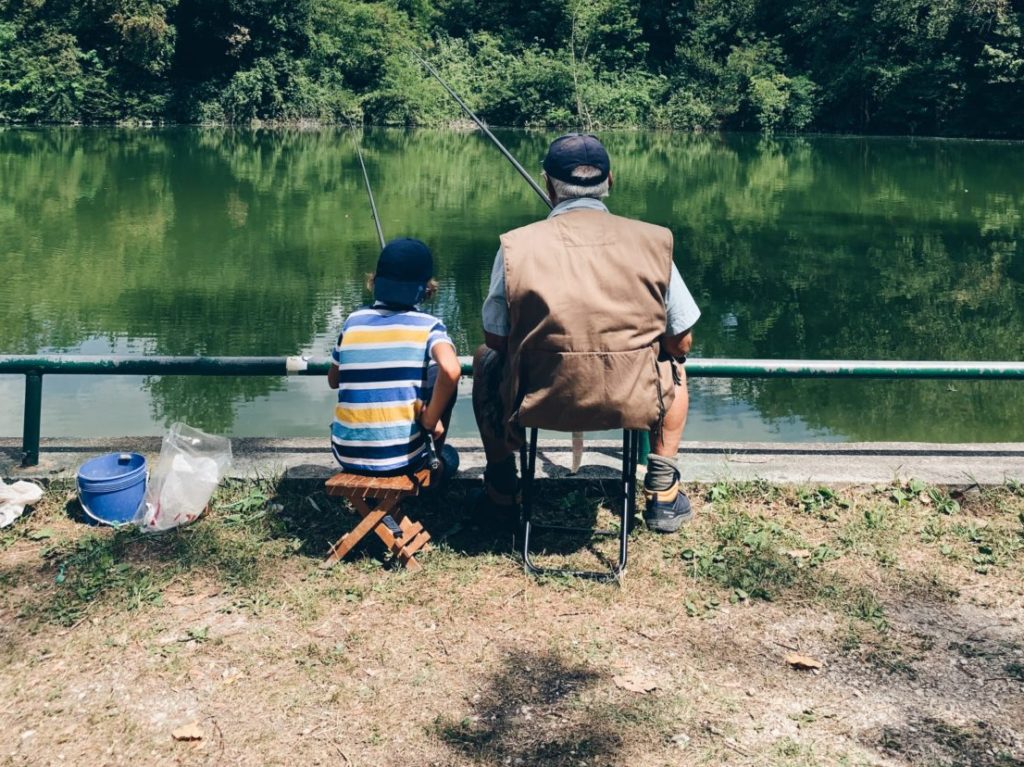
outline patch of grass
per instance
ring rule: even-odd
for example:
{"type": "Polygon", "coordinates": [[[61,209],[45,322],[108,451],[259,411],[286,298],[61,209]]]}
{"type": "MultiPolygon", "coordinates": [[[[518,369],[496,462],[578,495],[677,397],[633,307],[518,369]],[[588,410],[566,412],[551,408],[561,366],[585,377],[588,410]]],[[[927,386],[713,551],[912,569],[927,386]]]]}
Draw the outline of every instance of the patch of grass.
{"type": "MultiPolygon", "coordinates": [[[[21,531],[22,537],[39,543],[49,584],[41,591],[44,597],[40,602],[22,605],[22,616],[36,615],[46,621],[68,626],[76,624],[93,605],[101,601],[123,611],[133,611],[145,605],[160,603],[163,590],[172,579],[202,575],[215,578],[230,587],[248,591],[256,586],[269,563],[296,550],[294,539],[288,537],[269,493],[271,484],[231,482],[219,489],[211,504],[213,510],[193,525],[157,534],[144,533],[130,527],[116,529],[98,528],[70,542],[46,525],[47,517],[21,531]]],[[[240,597],[254,613],[266,606],[266,598],[257,592],[240,597]]],[[[54,528],[62,525],[55,508],[48,510],[54,528]]]]}
{"type": "Polygon", "coordinates": [[[795,583],[802,565],[797,559],[785,553],[785,549],[804,549],[804,542],[774,521],[728,508],[719,517],[712,529],[713,540],[695,544],[681,552],[682,559],[687,563],[689,572],[695,579],[711,581],[732,591],[733,596],[771,601],[795,583]]]}
{"type": "Polygon", "coordinates": [[[802,512],[811,515],[825,522],[831,522],[838,519],[838,510],[850,508],[850,503],[838,495],[833,489],[824,486],[812,489],[806,489],[799,491],[798,498],[802,512]]]}
{"type": "Polygon", "coordinates": [[[746,481],[720,481],[713,484],[708,488],[706,499],[713,503],[724,503],[730,501],[756,501],[769,503],[777,499],[780,495],[780,489],[765,480],[757,479],[746,481]]]}
{"type": "Polygon", "coordinates": [[[793,738],[786,736],[772,744],[771,750],[774,756],[771,763],[777,767],[816,767],[821,763],[812,746],[803,744],[793,738]]]}
{"type": "Polygon", "coordinates": [[[127,560],[130,548],[138,542],[141,535],[133,530],[121,529],[108,536],[90,535],[73,543],[51,548],[44,552],[44,557],[50,561],[55,569],[53,580],[55,587],[54,597],[44,612],[46,618],[61,625],[70,626],[81,619],[90,603],[104,596],[120,597],[125,609],[131,611],[146,603],[159,603],[161,596],[160,587],[166,579],[145,564],[139,565],[127,560]]]}

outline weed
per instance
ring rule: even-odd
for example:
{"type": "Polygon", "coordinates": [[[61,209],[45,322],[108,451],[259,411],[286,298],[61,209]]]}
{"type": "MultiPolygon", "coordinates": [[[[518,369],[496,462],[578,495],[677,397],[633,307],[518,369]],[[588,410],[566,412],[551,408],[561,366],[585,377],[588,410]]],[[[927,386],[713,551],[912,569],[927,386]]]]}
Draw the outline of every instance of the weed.
{"type": "Polygon", "coordinates": [[[879,633],[888,630],[888,623],[885,613],[884,607],[873,592],[866,588],[857,588],[850,594],[849,609],[853,617],[866,622],[873,626],[879,633]]]}
{"type": "Polygon", "coordinates": [[[927,494],[933,504],[935,509],[939,514],[948,515],[952,515],[960,512],[961,508],[959,502],[954,499],[946,492],[938,488],[933,487],[928,489],[927,494]]]}
{"type": "Polygon", "coordinates": [[[804,513],[813,515],[823,521],[830,522],[838,519],[837,510],[849,508],[850,503],[839,497],[835,491],[826,487],[819,487],[812,490],[804,490],[799,493],[798,497],[804,513]]]}
{"type": "Polygon", "coordinates": [[[782,590],[792,585],[799,569],[792,558],[779,553],[780,545],[787,537],[782,527],[774,522],[740,513],[734,513],[726,516],[715,528],[716,542],[685,549],[681,555],[684,561],[690,564],[691,574],[698,579],[709,580],[744,594],[744,598],[771,600],[777,597],[782,590]]]}

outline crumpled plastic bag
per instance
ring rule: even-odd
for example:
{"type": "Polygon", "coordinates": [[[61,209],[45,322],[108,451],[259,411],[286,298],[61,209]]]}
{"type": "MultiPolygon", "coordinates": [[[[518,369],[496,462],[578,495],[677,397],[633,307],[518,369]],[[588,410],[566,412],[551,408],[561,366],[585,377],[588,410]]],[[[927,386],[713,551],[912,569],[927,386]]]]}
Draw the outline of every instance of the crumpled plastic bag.
{"type": "Polygon", "coordinates": [[[152,472],[143,505],[134,521],[143,531],[158,532],[192,522],[202,513],[232,460],[231,443],[227,438],[208,434],[180,422],[172,424],[163,439],[160,455],[152,472]]]}
{"type": "Polygon", "coordinates": [[[39,502],[43,495],[43,489],[34,483],[22,480],[9,485],[0,478],[0,528],[8,526],[23,514],[25,508],[39,502]]]}

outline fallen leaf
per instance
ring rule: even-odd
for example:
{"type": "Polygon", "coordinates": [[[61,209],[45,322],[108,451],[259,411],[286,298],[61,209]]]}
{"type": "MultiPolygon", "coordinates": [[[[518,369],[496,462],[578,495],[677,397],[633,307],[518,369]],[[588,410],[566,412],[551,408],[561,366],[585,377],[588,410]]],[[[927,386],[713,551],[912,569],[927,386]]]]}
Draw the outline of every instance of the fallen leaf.
{"type": "Polygon", "coordinates": [[[925,505],[932,505],[933,500],[927,492],[923,491],[918,495],[918,500],[925,505]]]}
{"type": "Polygon", "coordinates": [[[194,722],[175,729],[172,733],[173,740],[182,741],[197,741],[203,739],[204,734],[198,722],[194,722]]]}
{"type": "Polygon", "coordinates": [[[638,672],[634,671],[626,674],[614,676],[613,679],[614,684],[620,688],[632,692],[644,694],[649,693],[657,689],[657,683],[644,676],[638,672]]]}
{"type": "Polygon", "coordinates": [[[787,555],[795,559],[809,558],[812,553],[810,550],[802,549],[796,549],[787,551],[787,555]]]}
{"type": "Polygon", "coordinates": [[[790,653],[785,656],[785,661],[794,668],[808,670],[817,670],[822,668],[824,664],[821,661],[809,656],[798,653],[790,653]]]}

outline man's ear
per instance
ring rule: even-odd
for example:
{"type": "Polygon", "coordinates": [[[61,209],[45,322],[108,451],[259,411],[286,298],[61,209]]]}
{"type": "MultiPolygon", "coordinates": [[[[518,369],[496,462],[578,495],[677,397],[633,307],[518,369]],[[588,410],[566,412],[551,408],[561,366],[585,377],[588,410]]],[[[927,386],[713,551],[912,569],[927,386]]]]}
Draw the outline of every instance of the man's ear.
{"type": "Polygon", "coordinates": [[[609,171],[608,178],[609,191],[613,186],[613,177],[611,171],[609,171]]]}
{"type": "Polygon", "coordinates": [[[549,177],[545,174],[544,178],[545,182],[545,185],[548,197],[552,204],[557,204],[558,200],[556,198],[555,192],[553,186],[549,177]]]}

